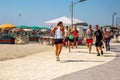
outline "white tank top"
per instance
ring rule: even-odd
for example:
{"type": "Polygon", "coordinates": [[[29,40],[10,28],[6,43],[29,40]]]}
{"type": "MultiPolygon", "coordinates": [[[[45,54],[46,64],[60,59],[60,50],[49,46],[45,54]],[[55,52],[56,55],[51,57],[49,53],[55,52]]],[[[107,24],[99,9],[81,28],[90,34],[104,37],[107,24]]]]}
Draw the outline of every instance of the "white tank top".
{"type": "Polygon", "coordinates": [[[63,39],[62,30],[61,32],[59,25],[57,29],[55,32],[54,39],[63,39]]]}
{"type": "Polygon", "coordinates": [[[68,30],[65,29],[65,37],[68,37],[68,30]]]}

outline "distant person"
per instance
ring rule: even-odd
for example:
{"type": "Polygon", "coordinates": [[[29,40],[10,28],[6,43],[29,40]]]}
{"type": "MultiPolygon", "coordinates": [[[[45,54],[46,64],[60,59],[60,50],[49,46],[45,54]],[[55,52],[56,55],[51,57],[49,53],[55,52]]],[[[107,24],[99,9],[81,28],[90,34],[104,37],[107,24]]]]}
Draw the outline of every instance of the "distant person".
{"type": "Polygon", "coordinates": [[[119,35],[119,31],[117,31],[116,34],[116,39],[118,40],[119,35]]]}
{"type": "Polygon", "coordinates": [[[67,49],[68,45],[68,39],[69,41],[68,35],[68,31],[69,27],[67,26],[66,25],[65,32],[65,45],[67,49]]]}
{"type": "Polygon", "coordinates": [[[113,30],[110,30],[110,34],[111,38],[114,38],[113,30]]]}
{"type": "Polygon", "coordinates": [[[54,43],[56,47],[55,53],[56,57],[56,61],[60,61],[60,57],[59,56],[61,52],[62,48],[62,43],[64,35],[64,33],[63,22],[59,22],[57,25],[57,27],[54,27],[52,30],[53,35],[54,33],[54,43]]]}
{"type": "Polygon", "coordinates": [[[93,35],[94,33],[92,29],[92,25],[89,25],[89,26],[85,34],[86,42],[86,46],[88,47],[89,51],[88,53],[91,54],[92,45],[93,41],[93,35]]]}
{"type": "Polygon", "coordinates": [[[104,37],[104,41],[106,49],[106,51],[110,50],[110,38],[111,40],[110,34],[106,29],[105,27],[103,31],[104,37]]]}
{"type": "MultiPolygon", "coordinates": [[[[104,28],[100,27],[100,30],[103,36],[103,29],[104,28]]],[[[104,44],[105,44],[103,40],[102,42],[102,48],[104,48],[104,44]]]]}
{"type": "Polygon", "coordinates": [[[74,43],[74,35],[72,33],[70,27],[68,30],[68,42],[69,52],[71,52],[71,47],[70,47],[71,45],[73,49],[74,43]]]}
{"type": "Polygon", "coordinates": [[[78,43],[78,39],[79,31],[78,31],[76,26],[74,26],[73,34],[74,36],[74,42],[77,49],[78,43]]]}
{"type": "Polygon", "coordinates": [[[97,56],[100,56],[100,52],[101,50],[101,55],[103,55],[102,44],[103,36],[101,31],[100,30],[98,25],[95,25],[95,27],[94,38],[96,38],[95,44],[97,53],[97,56]]]}

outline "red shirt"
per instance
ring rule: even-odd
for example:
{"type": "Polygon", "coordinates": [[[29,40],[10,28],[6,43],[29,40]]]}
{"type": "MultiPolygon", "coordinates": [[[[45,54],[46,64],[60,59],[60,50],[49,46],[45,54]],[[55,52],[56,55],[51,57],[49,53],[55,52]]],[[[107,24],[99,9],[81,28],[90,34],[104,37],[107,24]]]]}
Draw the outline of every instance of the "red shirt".
{"type": "Polygon", "coordinates": [[[76,30],[74,30],[73,33],[74,37],[78,37],[78,33],[80,33],[76,30]]]}

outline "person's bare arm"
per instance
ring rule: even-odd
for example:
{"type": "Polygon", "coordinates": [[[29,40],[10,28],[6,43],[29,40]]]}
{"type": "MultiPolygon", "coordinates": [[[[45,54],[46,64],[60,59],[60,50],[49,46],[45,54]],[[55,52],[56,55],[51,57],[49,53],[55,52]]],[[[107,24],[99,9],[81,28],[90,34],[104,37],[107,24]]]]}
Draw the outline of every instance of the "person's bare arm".
{"type": "Polygon", "coordinates": [[[56,27],[54,27],[51,29],[52,35],[53,35],[56,29],[56,27]]]}
{"type": "Polygon", "coordinates": [[[64,28],[62,28],[62,35],[64,36],[65,35],[64,28]]]}
{"type": "Polygon", "coordinates": [[[93,31],[93,41],[95,41],[95,33],[93,31]]]}
{"type": "Polygon", "coordinates": [[[102,42],[104,39],[104,33],[102,33],[102,42]]]}

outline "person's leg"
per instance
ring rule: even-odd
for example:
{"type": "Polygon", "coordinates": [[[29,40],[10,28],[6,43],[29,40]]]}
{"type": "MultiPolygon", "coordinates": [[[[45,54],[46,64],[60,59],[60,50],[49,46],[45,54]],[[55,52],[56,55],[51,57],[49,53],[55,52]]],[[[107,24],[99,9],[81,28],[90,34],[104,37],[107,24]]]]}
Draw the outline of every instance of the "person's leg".
{"type": "Polygon", "coordinates": [[[108,41],[107,47],[108,45],[108,50],[110,50],[110,39],[108,39],[108,40],[107,43],[108,41]]]}
{"type": "Polygon", "coordinates": [[[97,53],[99,53],[99,48],[97,46],[96,49],[97,53]]]}
{"type": "Polygon", "coordinates": [[[76,49],[78,46],[78,41],[76,41],[76,49]]]}
{"type": "Polygon", "coordinates": [[[90,40],[86,39],[86,45],[88,49],[89,47],[89,41],[90,40]]]}
{"type": "Polygon", "coordinates": [[[86,40],[86,46],[88,49],[88,54],[89,52],[89,42],[90,41],[86,40]]]}
{"type": "Polygon", "coordinates": [[[76,38],[74,38],[74,42],[71,43],[74,43],[72,47],[73,49],[73,46],[76,46],[76,38]]]}
{"type": "Polygon", "coordinates": [[[99,47],[96,47],[97,55],[98,56],[100,56],[99,49],[99,47]]]}
{"type": "Polygon", "coordinates": [[[60,55],[62,48],[62,44],[58,44],[58,57],[60,55]]]}
{"type": "Polygon", "coordinates": [[[74,43],[75,42],[71,42],[72,48],[73,50],[74,43]]]}
{"type": "Polygon", "coordinates": [[[99,50],[98,46],[99,48],[99,41],[95,42],[95,43],[97,55],[98,56],[100,56],[99,50]]]}
{"type": "Polygon", "coordinates": [[[86,47],[89,48],[89,43],[86,42],[86,47]]]}
{"type": "Polygon", "coordinates": [[[68,41],[66,37],[64,41],[65,41],[65,45],[67,49],[68,46],[68,41]]]}
{"type": "Polygon", "coordinates": [[[89,44],[87,43],[86,42],[86,47],[89,48],[89,44]]]}
{"type": "Polygon", "coordinates": [[[97,56],[100,56],[99,49],[96,45],[97,56]]]}
{"type": "Polygon", "coordinates": [[[102,41],[100,42],[99,43],[99,51],[100,49],[102,56],[103,54],[102,45],[102,41]]]}
{"type": "Polygon", "coordinates": [[[56,46],[56,50],[55,53],[56,57],[56,61],[59,61],[58,49],[58,44],[54,45],[56,46]]]}
{"type": "Polygon", "coordinates": [[[68,43],[69,52],[71,52],[71,51],[70,47],[71,43],[69,40],[68,43]]]}
{"type": "Polygon", "coordinates": [[[76,38],[76,49],[78,46],[78,38],[76,38]]]}
{"type": "Polygon", "coordinates": [[[102,56],[103,54],[103,52],[102,47],[99,47],[99,51],[100,49],[102,56]]]}
{"type": "Polygon", "coordinates": [[[55,52],[56,58],[58,55],[57,56],[58,53],[58,44],[55,44],[56,49],[55,52]]]}
{"type": "Polygon", "coordinates": [[[106,47],[105,46],[105,44],[103,40],[102,42],[102,48],[106,47]]]}
{"type": "Polygon", "coordinates": [[[58,60],[56,61],[60,61],[59,55],[60,55],[62,48],[62,44],[58,44],[58,50],[57,54],[58,60]]]}
{"type": "Polygon", "coordinates": [[[68,46],[68,41],[65,41],[65,45],[67,49],[68,46]]]}
{"type": "Polygon", "coordinates": [[[89,43],[89,54],[91,54],[92,44],[93,43],[89,43]]]}
{"type": "Polygon", "coordinates": [[[106,50],[107,52],[107,40],[105,39],[104,41],[106,50]]]}

